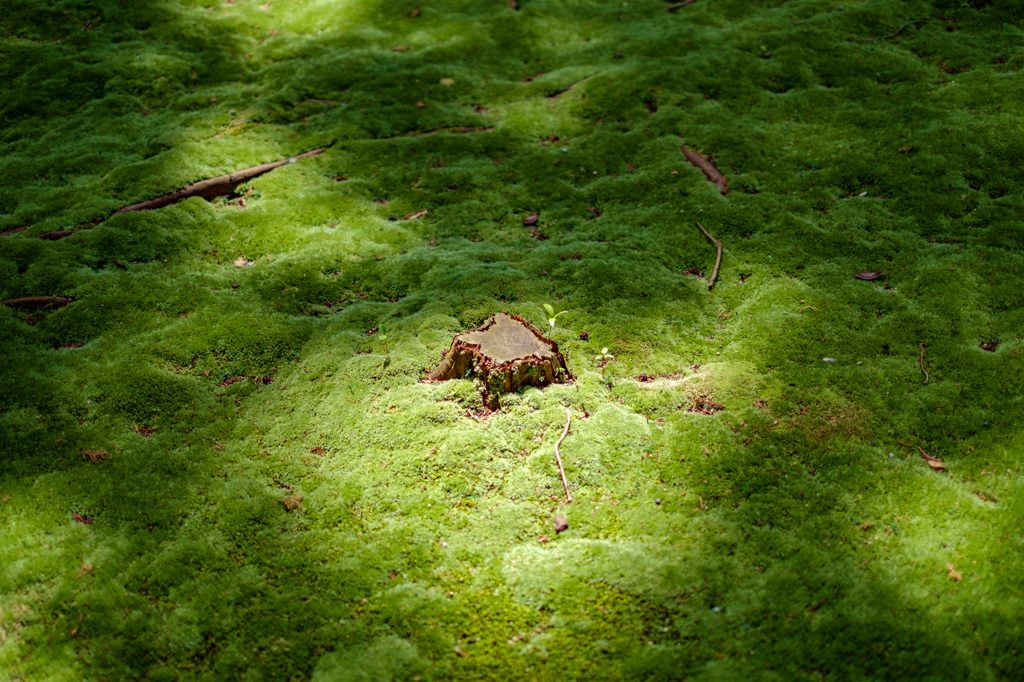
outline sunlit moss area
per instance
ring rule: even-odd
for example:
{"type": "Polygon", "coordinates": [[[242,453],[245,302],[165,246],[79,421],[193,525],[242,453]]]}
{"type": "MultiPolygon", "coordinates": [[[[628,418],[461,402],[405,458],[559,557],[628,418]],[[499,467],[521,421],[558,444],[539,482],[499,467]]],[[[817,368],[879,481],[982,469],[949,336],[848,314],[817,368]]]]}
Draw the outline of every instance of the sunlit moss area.
{"type": "Polygon", "coordinates": [[[0,307],[0,681],[231,680],[1019,680],[1024,678],[1024,341],[1024,9],[1014,0],[701,0],[676,8],[654,0],[405,0],[7,0],[0,24],[0,297],[65,296],[66,307],[0,307]],[[575,380],[500,396],[500,411],[485,411],[476,377],[424,383],[457,334],[504,310],[549,330],[544,303],[562,312],[552,332],[575,380]],[[210,201],[195,197],[155,211],[113,212],[201,181],[317,149],[324,153],[285,165],[210,201]],[[709,157],[729,181],[726,195],[680,152],[683,144],[709,157]],[[559,449],[573,501],[566,503],[554,451],[571,419],[559,449]],[[717,250],[695,223],[723,242],[721,269],[709,291],[717,250]]]}

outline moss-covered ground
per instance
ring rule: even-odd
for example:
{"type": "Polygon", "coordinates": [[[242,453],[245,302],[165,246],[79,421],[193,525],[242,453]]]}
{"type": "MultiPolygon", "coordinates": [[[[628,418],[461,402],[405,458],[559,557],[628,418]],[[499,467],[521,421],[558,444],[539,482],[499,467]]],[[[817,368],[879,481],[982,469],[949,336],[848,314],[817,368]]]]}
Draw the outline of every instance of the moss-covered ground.
{"type": "Polygon", "coordinates": [[[0,309],[0,680],[878,680],[1019,680],[1024,678],[1024,401],[1024,169],[1024,36],[1022,4],[1008,0],[700,0],[671,14],[659,0],[527,0],[514,12],[504,0],[7,0],[0,17],[0,231],[28,228],[0,238],[0,298],[58,294],[74,301],[58,310],[0,309]],[[431,385],[419,382],[457,333],[502,310],[545,324],[544,302],[566,311],[554,332],[577,382],[503,397],[501,412],[483,416],[473,378],[431,385]],[[327,152],[265,174],[228,197],[105,218],[118,208],[201,180],[328,145],[327,152]],[[732,189],[726,197],[679,153],[682,142],[713,157],[732,189]],[[569,408],[573,427],[560,448],[575,500],[565,506],[553,451],[569,408]],[[725,244],[719,283],[707,291],[716,250],[694,225],[698,221],[725,244]],[[82,232],[55,242],[36,235],[73,228],[82,232]],[[918,448],[945,462],[944,472],[928,467],[918,448]],[[571,528],[555,535],[553,515],[565,515],[571,528]],[[415,134],[465,126],[479,132],[415,134]],[[520,221],[540,211],[536,231],[520,221]]]}

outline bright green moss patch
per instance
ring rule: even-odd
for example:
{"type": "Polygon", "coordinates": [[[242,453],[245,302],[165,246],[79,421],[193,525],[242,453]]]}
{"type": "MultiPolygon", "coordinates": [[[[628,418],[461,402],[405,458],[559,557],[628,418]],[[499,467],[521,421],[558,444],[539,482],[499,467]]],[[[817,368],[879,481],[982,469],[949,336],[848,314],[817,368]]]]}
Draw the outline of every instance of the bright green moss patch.
{"type": "Polygon", "coordinates": [[[67,295],[69,306],[36,312],[0,306],[0,680],[315,680],[1020,679],[1022,675],[1022,341],[1024,270],[1020,14],[1013,2],[700,2],[668,14],[662,1],[484,2],[134,2],[21,0],[0,15],[0,231],[26,229],[0,238],[0,297],[67,295]],[[544,302],[564,311],[553,334],[577,381],[502,397],[502,411],[484,415],[474,378],[421,384],[457,334],[504,310],[544,325],[544,302]],[[216,176],[323,147],[326,151],[249,181],[232,196],[109,217],[119,208],[216,176]],[[712,156],[731,189],[726,197],[680,154],[682,144],[712,156]],[[569,408],[573,426],[560,448],[575,501],[566,506],[553,450],[569,408]],[[716,252],[694,221],[725,243],[716,287],[706,288],[716,252]],[[36,238],[61,229],[79,232],[56,242],[36,238]],[[945,461],[944,472],[927,467],[920,451],[945,461]],[[104,450],[111,457],[92,463],[80,451],[104,450]]]}

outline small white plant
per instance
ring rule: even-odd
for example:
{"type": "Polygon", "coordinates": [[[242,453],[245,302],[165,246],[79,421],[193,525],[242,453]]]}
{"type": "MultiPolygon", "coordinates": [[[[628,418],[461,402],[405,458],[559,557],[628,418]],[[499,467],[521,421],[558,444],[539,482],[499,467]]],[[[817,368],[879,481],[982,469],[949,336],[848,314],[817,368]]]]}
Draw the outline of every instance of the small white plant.
{"type": "Polygon", "coordinates": [[[552,334],[555,328],[557,317],[568,312],[569,311],[562,311],[556,314],[552,306],[545,303],[543,305],[548,315],[548,321],[552,334]]]}
{"type": "Polygon", "coordinates": [[[601,353],[596,356],[595,359],[598,363],[602,365],[606,364],[614,359],[614,355],[608,353],[608,347],[602,349],[601,353]]]}

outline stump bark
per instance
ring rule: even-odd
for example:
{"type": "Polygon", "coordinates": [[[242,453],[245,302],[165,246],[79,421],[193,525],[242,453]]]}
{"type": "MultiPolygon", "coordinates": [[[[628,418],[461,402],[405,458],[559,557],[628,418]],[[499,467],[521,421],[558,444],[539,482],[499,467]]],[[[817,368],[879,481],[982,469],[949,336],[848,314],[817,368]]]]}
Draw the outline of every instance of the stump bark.
{"type": "Polygon", "coordinates": [[[499,409],[501,395],[517,391],[524,386],[544,387],[553,383],[564,383],[572,379],[564,358],[553,341],[544,337],[541,332],[519,316],[505,313],[496,313],[480,328],[456,335],[443,361],[427,377],[427,381],[441,381],[466,377],[473,371],[482,381],[482,398],[487,409],[499,409]]]}

